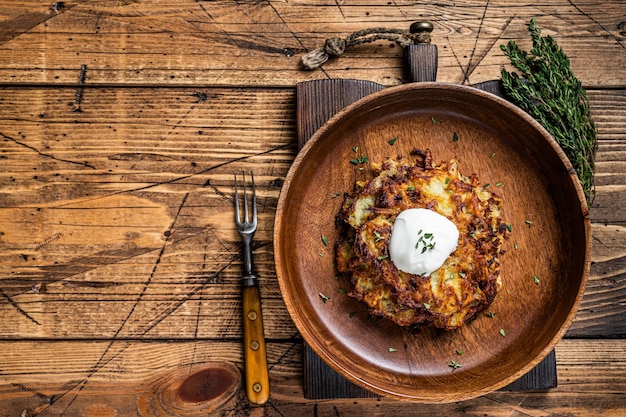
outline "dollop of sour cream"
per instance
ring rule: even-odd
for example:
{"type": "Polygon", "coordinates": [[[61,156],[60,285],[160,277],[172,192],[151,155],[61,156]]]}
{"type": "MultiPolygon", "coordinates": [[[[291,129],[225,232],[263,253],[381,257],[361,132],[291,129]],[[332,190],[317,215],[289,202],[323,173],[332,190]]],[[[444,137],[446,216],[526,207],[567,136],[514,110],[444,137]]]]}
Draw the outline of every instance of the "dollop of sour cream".
{"type": "Polygon", "coordinates": [[[389,246],[389,254],[391,260],[399,270],[412,274],[428,276],[442,266],[445,261],[456,248],[458,243],[459,233],[456,225],[447,218],[431,210],[420,208],[403,210],[397,217],[393,226],[389,246]]]}

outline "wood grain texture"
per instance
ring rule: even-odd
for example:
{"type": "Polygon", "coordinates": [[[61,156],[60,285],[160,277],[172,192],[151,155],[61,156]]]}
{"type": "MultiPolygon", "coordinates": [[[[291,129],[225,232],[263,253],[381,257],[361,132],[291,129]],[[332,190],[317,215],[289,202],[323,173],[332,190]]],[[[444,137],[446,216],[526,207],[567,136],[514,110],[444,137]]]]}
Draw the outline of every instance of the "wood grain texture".
{"type": "Polygon", "coordinates": [[[76,84],[82,64],[88,67],[86,82],[90,85],[201,85],[294,86],[297,82],[321,78],[355,78],[393,86],[406,81],[402,49],[383,42],[358,47],[327,63],[321,71],[304,72],[299,69],[299,56],[323,45],[326,38],[343,37],[354,31],[381,26],[407,29],[413,21],[430,20],[434,23],[433,42],[439,46],[439,81],[473,84],[499,77],[501,67],[508,63],[498,46],[512,39],[528,48],[530,40],[525,26],[533,16],[546,34],[554,34],[571,59],[573,68],[587,86],[626,87],[626,63],[623,9],[626,5],[624,1],[573,3],[566,0],[553,0],[539,3],[444,1],[433,4],[419,4],[409,1],[390,2],[378,0],[339,3],[314,0],[248,2],[216,1],[169,1],[107,2],[65,1],[62,8],[52,10],[50,1],[35,0],[7,5],[0,14],[0,83],[41,84],[76,84]]]}
{"type": "MultiPolygon", "coordinates": [[[[265,322],[267,338],[289,338],[297,333],[287,313],[275,279],[271,241],[276,203],[282,182],[295,155],[295,91],[280,89],[93,89],[97,94],[85,94],[82,113],[72,113],[73,88],[2,88],[0,98],[2,115],[0,151],[0,263],[2,296],[0,330],[3,338],[95,338],[117,336],[144,338],[241,337],[240,315],[238,237],[232,223],[232,171],[252,167],[257,175],[260,200],[260,222],[254,259],[261,275],[261,291],[264,311],[273,319],[265,322]],[[120,330],[120,324],[132,310],[133,318],[120,330]]],[[[626,90],[590,91],[592,111],[602,115],[596,119],[601,137],[597,157],[596,196],[591,211],[594,246],[593,262],[587,292],[571,331],[572,336],[624,334],[624,238],[625,207],[617,202],[623,201],[625,174],[626,90]]]]}
{"type": "Polygon", "coordinates": [[[428,44],[418,44],[406,47],[405,53],[407,64],[407,68],[411,82],[429,82],[437,80],[438,60],[438,48],[436,45],[428,44]]]}
{"type": "Polygon", "coordinates": [[[247,398],[251,403],[259,405],[266,403],[270,395],[270,390],[266,351],[266,343],[264,335],[263,317],[261,307],[261,301],[258,286],[247,286],[243,288],[243,305],[242,310],[243,314],[244,342],[245,383],[247,398]]]}
{"type": "MultiPolygon", "coordinates": [[[[72,90],[56,89],[15,98],[7,89],[3,91],[2,170],[0,192],[2,227],[1,241],[3,313],[16,314],[14,322],[3,321],[8,337],[22,331],[26,337],[238,337],[241,333],[239,239],[232,223],[233,204],[232,171],[253,167],[259,182],[259,227],[255,243],[255,261],[261,275],[261,290],[265,304],[275,304],[270,310],[285,323],[289,322],[273,277],[271,234],[275,206],[281,183],[296,150],[292,143],[293,119],[287,108],[293,101],[293,93],[284,91],[194,90],[100,90],[94,108],[85,93],[81,113],[72,112],[65,99],[71,100],[72,90]],[[156,95],[166,100],[160,104],[150,102],[156,95]],[[259,114],[264,114],[262,123],[251,122],[259,114]]],[[[268,335],[291,336],[295,331],[280,324],[275,332],[269,324],[268,335]]]]}
{"type": "MultiPolygon", "coordinates": [[[[300,150],[316,131],[335,113],[356,100],[383,88],[381,85],[355,80],[345,80],[320,80],[298,84],[296,89],[297,99],[297,122],[298,146],[300,150]]],[[[371,398],[377,395],[345,379],[336,372],[316,354],[309,344],[304,342],[303,373],[304,395],[307,399],[353,398],[371,398]]],[[[555,355],[553,351],[528,373],[501,389],[513,391],[554,388],[558,383],[555,355]]],[[[436,79],[437,65],[437,47],[430,45],[418,45],[407,48],[407,64],[413,81],[432,81],[436,79]]],[[[502,97],[506,97],[501,84],[498,80],[479,84],[475,87],[502,97]]]]}
{"type": "MultiPolygon", "coordinates": [[[[334,399],[359,398],[384,398],[348,381],[332,369],[305,343],[303,349],[303,376],[304,398],[309,399],[321,400],[334,399]]],[[[500,389],[502,391],[514,391],[545,390],[558,387],[556,357],[554,349],[545,359],[529,372],[510,384],[500,389]]]]}
{"type": "Polygon", "coordinates": [[[454,415],[542,415],[625,416],[624,325],[626,321],[624,259],[626,155],[626,72],[624,0],[610,2],[554,0],[540,2],[445,0],[436,3],[377,0],[328,2],[316,0],[219,1],[27,1],[0,2],[0,317],[0,416],[152,416],[221,415],[243,416],[454,415]],[[383,41],[355,48],[316,71],[300,71],[298,58],[330,38],[372,26],[407,27],[415,20],[433,21],[433,41],[439,48],[438,81],[472,84],[496,78],[507,61],[498,46],[511,39],[528,49],[530,41],[525,25],[534,16],[545,34],[553,34],[570,57],[575,71],[589,91],[600,134],[596,180],[597,192],[591,211],[594,245],[590,281],[581,308],[565,339],[557,345],[559,387],[548,392],[494,393],[465,403],[420,407],[387,399],[310,401],[303,398],[301,340],[286,310],[276,280],[271,244],[276,203],[284,177],[296,154],[295,84],[301,81],[335,78],[358,79],[390,86],[408,82],[403,49],[383,41]],[[252,168],[258,173],[261,216],[254,261],[259,268],[272,393],[269,403],[252,408],[242,387],[243,339],[239,277],[238,237],[231,223],[233,169],[252,168]],[[211,398],[207,389],[216,371],[230,381],[222,394],[211,398]]]}
{"type": "Polygon", "coordinates": [[[626,349],[626,341],[622,340],[563,340],[557,345],[556,355],[560,373],[559,387],[550,391],[520,392],[495,392],[473,400],[445,405],[419,405],[387,399],[356,399],[316,402],[302,399],[301,344],[297,342],[268,343],[268,357],[273,393],[265,408],[249,407],[241,384],[236,391],[226,390],[216,399],[186,396],[174,398],[183,383],[203,370],[221,368],[234,374],[242,370],[243,354],[240,342],[195,341],[121,341],[111,346],[109,341],[58,341],[47,344],[25,341],[3,341],[4,350],[12,352],[9,361],[3,359],[3,371],[0,383],[0,417],[12,417],[26,410],[52,416],[62,415],[69,417],[107,415],[142,416],[188,416],[207,415],[221,401],[220,411],[234,416],[259,415],[294,417],[305,415],[332,416],[347,416],[363,414],[378,416],[401,415],[412,416],[453,415],[558,415],[564,412],[585,417],[620,416],[626,413],[626,364],[623,353],[626,349]],[[107,350],[112,353],[107,361],[99,361],[100,356],[107,350]],[[219,356],[221,365],[211,360],[219,356]]]}
{"type": "Polygon", "coordinates": [[[468,399],[511,383],[529,371],[545,357],[570,324],[582,296],[589,269],[591,252],[588,210],[579,184],[569,176],[571,166],[554,141],[534,120],[505,101],[474,88],[432,83],[414,83],[372,94],[339,114],[317,132],[299,153],[286,179],[277,207],[274,240],[277,275],[285,303],[299,331],[315,351],[341,375],[377,393],[422,402],[450,402],[468,399]],[[356,181],[367,181],[373,177],[367,165],[362,169],[348,162],[360,154],[367,155],[371,163],[380,163],[389,155],[401,155],[408,160],[414,148],[429,149],[435,161],[459,160],[459,172],[476,173],[483,183],[503,182],[497,193],[503,200],[503,221],[512,225],[512,233],[502,248],[508,253],[501,258],[503,288],[498,299],[490,308],[499,312],[496,321],[480,316],[470,325],[455,329],[452,336],[423,328],[416,333],[381,320],[369,320],[362,304],[340,293],[349,291],[351,284],[345,277],[336,277],[332,245],[322,246],[320,235],[335,243],[339,238],[335,218],[343,201],[331,195],[351,191],[356,181]],[[450,373],[451,337],[465,350],[462,368],[450,373]],[[541,284],[532,283],[533,274],[540,277],[541,284]],[[506,339],[497,334],[501,328],[506,329],[506,339]],[[388,142],[390,138],[398,138],[392,147],[388,142]],[[388,353],[390,346],[402,353],[388,353]],[[331,299],[321,302],[321,293],[331,299]],[[457,131],[460,139],[452,140],[457,131]]]}

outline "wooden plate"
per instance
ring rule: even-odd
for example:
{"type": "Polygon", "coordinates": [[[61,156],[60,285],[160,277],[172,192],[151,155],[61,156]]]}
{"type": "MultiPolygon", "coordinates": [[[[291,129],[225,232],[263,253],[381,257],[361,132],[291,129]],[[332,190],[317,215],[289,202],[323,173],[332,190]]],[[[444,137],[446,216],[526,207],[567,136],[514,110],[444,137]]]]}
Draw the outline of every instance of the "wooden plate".
{"type": "Polygon", "coordinates": [[[342,375],[357,384],[379,394],[421,402],[453,402],[481,395],[504,386],[520,377],[541,361],[561,338],[571,322],[582,297],[590,265],[590,223],[582,189],[568,160],[551,136],[530,116],[499,97],[470,87],[437,83],[415,83],[387,89],[364,98],[341,111],[316,132],[298,155],[286,178],[278,203],[274,236],[276,271],[284,300],[294,322],[304,338],[321,358],[342,375]],[[489,184],[504,200],[504,218],[512,227],[512,234],[503,247],[507,251],[501,258],[503,287],[489,310],[461,328],[447,333],[427,327],[413,334],[384,319],[373,320],[362,303],[347,296],[351,283],[337,277],[333,265],[333,246],[339,234],[334,222],[342,202],[341,194],[352,189],[355,180],[372,178],[368,163],[355,165],[349,160],[367,157],[372,163],[400,155],[407,160],[414,148],[431,150],[436,161],[458,159],[461,172],[467,175],[476,173],[482,182],[489,184]]]}

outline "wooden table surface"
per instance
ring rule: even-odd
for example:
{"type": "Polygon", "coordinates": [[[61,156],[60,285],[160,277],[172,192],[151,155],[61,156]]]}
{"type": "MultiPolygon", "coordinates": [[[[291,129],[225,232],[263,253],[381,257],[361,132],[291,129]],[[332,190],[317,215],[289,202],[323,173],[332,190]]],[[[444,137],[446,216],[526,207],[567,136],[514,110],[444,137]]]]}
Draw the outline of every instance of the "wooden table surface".
{"type": "Polygon", "coordinates": [[[459,0],[452,2],[275,0],[265,1],[15,1],[0,1],[0,355],[0,416],[189,416],[193,415],[266,416],[438,415],[543,416],[549,415],[626,416],[626,13],[626,1],[575,1],[459,0]],[[498,46],[512,39],[526,49],[531,45],[526,25],[533,16],[544,34],[552,34],[570,57],[572,68],[586,87],[599,133],[595,199],[592,205],[593,260],[587,289],[577,316],[563,340],[556,345],[558,387],[544,392],[495,392],[472,400],[442,405],[420,405],[388,399],[305,400],[303,393],[302,341],[282,301],[273,262],[272,232],[281,185],[296,153],[296,83],[314,79],[347,78],[373,81],[389,86],[406,82],[402,48],[383,41],[355,48],[316,71],[301,71],[298,58],[332,37],[371,27],[407,28],[413,21],[428,20],[434,23],[433,42],[439,46],[439,81],[468,84],[497,79],[508,62],[498,46]],[[254,169],[258,186],[260,221],[253,251],[261,285],[272,395],[264,406],[250,405],[241,386],[243,366],[239,238],[233,224],[233,170],[254,169]]]}

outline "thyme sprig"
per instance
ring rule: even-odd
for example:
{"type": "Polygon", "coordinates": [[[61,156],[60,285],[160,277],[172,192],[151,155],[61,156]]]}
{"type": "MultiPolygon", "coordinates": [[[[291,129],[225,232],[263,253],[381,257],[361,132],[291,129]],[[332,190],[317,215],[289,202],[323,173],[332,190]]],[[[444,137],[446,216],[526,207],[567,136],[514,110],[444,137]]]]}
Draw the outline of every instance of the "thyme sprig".
{"type": "Polygon", "coordinates": [[[569,58],[558,45],[555,39],[549,35],[543,37],[533,18],[527,26],[534,46],[529,53],[523,50],[513,41],[501,46],[502,50],[522,76],[502,69],[501,73],[502,83],[507,94],[513,102],[532,116],[555,138],[574,167],[580,181],[588,203],[592,201],[594,193],[593,180],[595,151],[597,147],[597,129],[591,117],[587,95],[580,82],[571,71],[569,58]]]}

